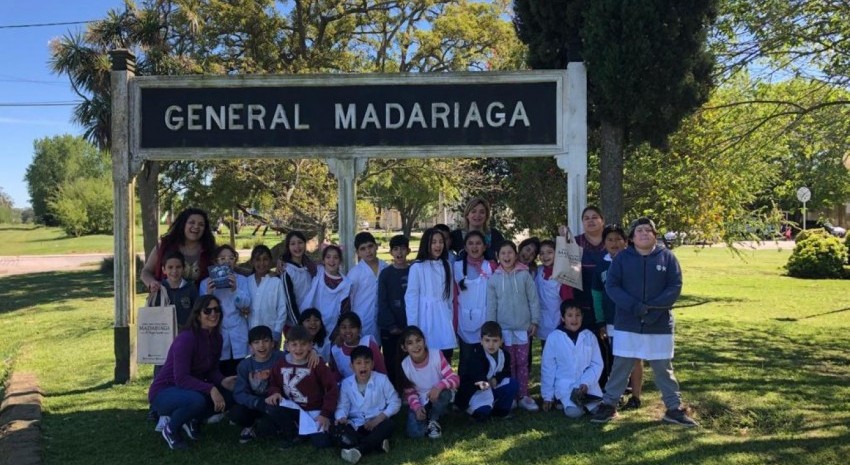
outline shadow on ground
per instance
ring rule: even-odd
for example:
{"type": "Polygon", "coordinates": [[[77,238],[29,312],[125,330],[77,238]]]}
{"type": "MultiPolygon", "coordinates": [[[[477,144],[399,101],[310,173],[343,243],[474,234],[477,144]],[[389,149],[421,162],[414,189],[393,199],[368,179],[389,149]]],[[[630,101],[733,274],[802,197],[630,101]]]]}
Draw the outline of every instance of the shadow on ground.
{"type": "Polygon", "coordinates": [[[105,298],[113,295],[113,280],[112,275],[106,275],[96,270],[62,272],[61,271],[0,277],[0,314],[46,304],[55,304],[67,300],[105,298]]]}

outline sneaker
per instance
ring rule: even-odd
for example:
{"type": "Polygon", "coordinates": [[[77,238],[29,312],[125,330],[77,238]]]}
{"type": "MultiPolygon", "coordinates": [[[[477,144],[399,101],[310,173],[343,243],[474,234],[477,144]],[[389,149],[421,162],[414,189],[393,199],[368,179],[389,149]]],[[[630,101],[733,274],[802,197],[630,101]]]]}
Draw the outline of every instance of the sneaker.
{"type": "Polygon", "coordinates": [[[618,416],[616,407],[603,403],[598,408],[593,416],[590,421],[593,423],[606,423],[614,419],[618,416]]]}
{"type": "Polygon", "coordinates": [[[201,434],[198,421],[196,420],[189,420],[188,422],[183,424],[182,428],[188,438],[192,440],[198,440],[201,438],[201,434]]]}
{"type": "Polygon", "coordinates": [[[384,439],[382,442],[381,449],[382,449],[384,453],[389,453],[390,449],[390,444],[389,439],[384,439]]]}
{"type": "Polygon", "coordinates": [[[539,407],[533,399],[529,396],[525,396],[519,400],[519,406],[524,409],[531,412],[535,412],[539,410],[539,407]]]}
{"type": "Polygon", "coordinates": [[[634,396],[632,396],[618,408],[623,411],[629,410],[635,410],[641,408],[641,400],[634,396]]]}
{"type": "Polygon", "coordinates": [[[170,421],[170,417],[168,416],[160,416],[158,420],[157,424],[155,427],[155,431],[161,433],[162,431],[165,427],[170,421]]]}
{"type": "Polygon", "coordinates": [[[676,424],[687,427],[696,427],[700,425],[694,420],[687,415],[685,410],[681,408],[673,409],[667,410],[662,420],[669,423],[676,424]]]}
{"type": "Polygon", "coordinates": [[[341,449],[341,458],[347,462],[352,464],[356,464],[360,459],[362,455],[360,451],[355,448],[351,448],[347,449],[341,449]]]}
{"type": "Polygon", "coordinates": [[[431,420],[428,424],[427,429],[427,434],[429,438],[434,439],[440,438],[442,434],[441,427],[439,423],[435,420],[431,420]]]}
{"type": "Polygon", "coordinates": [[[511,408],[512,410],[517,408],[518,406],[517,400],[514,400],[512,403],[511,408]]]}
{"type": "Polygon", "coordinates": [[[170,425],[166,424],[161,433],[163,437],[166,441],[170,449],[175,450],[182,450],[188,448],[188,444],[184,441],[180,435],[179,431],[175,433],[171,431],[170,425]]]}
{"type": "Polygon", "coordinates": [[[224,413],[216,413],[206,419],[206,423],[208,424],[212,424],[219,423],[225,417],[224,413]]]}
{"type": "Polygon", "coordinates": [[[239,444],[245,444],[251,441],[256,438],[256,436],[253,427],[247,427],[242,429],[239,438],[239,444]]]}
{"type": "Polygon", "coordinates": [[[576,388],[571,391],[570,400],[575,406],[579,408],[583,408],[587,402],[586,395],[578,388],[576,388]]]}

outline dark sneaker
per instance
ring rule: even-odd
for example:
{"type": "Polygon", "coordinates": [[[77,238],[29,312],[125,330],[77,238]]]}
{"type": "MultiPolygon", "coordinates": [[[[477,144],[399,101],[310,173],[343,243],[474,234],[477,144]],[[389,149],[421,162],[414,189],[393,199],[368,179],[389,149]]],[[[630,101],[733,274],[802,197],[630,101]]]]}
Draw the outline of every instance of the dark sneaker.
{"type": "Polygon", "coordinates": [[[185,433],[189,439],[194,440],[198,440],[201,438],[201,434],[198,420],[191,420],[184,424],[182,428],[185,433]]]}
{"type": "Polygon", "coordinates": [[[593,423],[606,423],[614,419],[618,416],[616,407],[603,403],[598,408],[593,416],[590,421],[593,423]]]}
{"type": "Polygon", "coordinates": [[[662,420],[668,423],[676,424],[687,427],[696,427],[700,425],[694,420],[687,415],[684,409],[678,408],[680,409],[675,409],[667,410],[662,420]]]}
{"type": "Polygon", "coordinates": [[[166,441],[170,449],[175,450],[182,450],[188,448],[188,444],[184,441],[180,435],[179,431],[175,433],[171,431],[170,425],[165,425],[161,433],[163,437],[166,441]]]}
{"type": "Polygon", "coordinates": [[[442,433],[441,425],[435,420],[431,420],[428,424],[427,429],[427,436],[432,439],[436,439],[441,437],[442,433]]]}
{"type": "Polygon", "coordinates": [[[241,431],[239,439],[240,444],[245,444],[251,441],[256,438],[256,436],[253,427],[246,427],[241,431]]]}
{"type": "Polygon", "coordinates": [[[578,388],[576,388],[571,391],[570,397],[570,401],[574,403],[578,408],[583,408],[586,403],[586,395],[578,388]]]}
{"type": "Polygon", "coordinates": [[[638,410],[641,406],[641,400],[635,396],[631,396],[630,398],[619,407],[619,410],[625,411],[630,410],[638,410]]]}

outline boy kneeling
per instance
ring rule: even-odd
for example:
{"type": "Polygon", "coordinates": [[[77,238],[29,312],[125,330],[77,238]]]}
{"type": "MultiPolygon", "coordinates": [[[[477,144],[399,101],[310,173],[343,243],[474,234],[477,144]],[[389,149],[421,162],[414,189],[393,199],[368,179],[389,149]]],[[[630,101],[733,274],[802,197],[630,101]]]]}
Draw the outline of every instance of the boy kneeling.
{"type": "Polygon", "coordinates": [[[571,418],[581,417],[587,409],[591,411],[595,410],[601,402],[602,391],[598,382],[603,366],[599,345],[594,334],[588,329],[582,330],[582,311],[573,300],[565,300],[560,307],[562,324],[548,336],[542,355],[541,378],[541,393],[543,400],[543,411],[551,410],[554,398],[560,400],[563,405],[564,413],[571,418]]]}
{"type": "Polygon", "coordinates": [[[348,462],[357,463],[362,455],[374,450],[389,451],[389,441],[393,428],[391,417],[399,411],[401,403],[400,397],[386,375],[373,371],[374,363],[372,350],[365,346],[357,346],[351,353],[351,367],[354,373],[342,381],[339,401],[336,411],[335,435],[342,446],[341,457],[348,462]]]}
{"type": "Polygon", "coordinates": [[[237,368],[237,375],[235,388],[233,393],[235,404],[231,409],[228,414],[232,421],[243,428],[240,434],[240,443],[247,443],[256,437],[255,424],[260,421],[258,429],[269,429],[262,427],[263,423],[268,423],[265,400],[273,367],[284,357],[284,353],[274,348],[273,332],[268,326],[260,325],[251,329],[248,334],[252,355],[240,362],[237,368]]]}
{"type": "Polygon", "coordinates": [[[283,438],[281,448],[288,448],[294,445],[300,436],[308,436],[315,447],[320,448],[332,446],[328,430],[339,396],[339,390],[333,374],[325,364],[320,363],[313,369],[308,367],[308,359],[312,351],[312,335],[302,326],[293,326],[286,335],[287,353],[272,368],[266,400],[266,412],[283,438]]]}
{"type": "Polygon", "coordinates": [[[458,408],[464,409],[478,421],[483,421],[492,416],[507,417],[519,388],[518,382],[510,376],[510,355],[502,349],[502,329],[496,321],[488,321],[481,326],[481,342],[472,346],[471,356],[461,359],[460,374],[460,385],[456,394],[455,403],[458,408]]]}

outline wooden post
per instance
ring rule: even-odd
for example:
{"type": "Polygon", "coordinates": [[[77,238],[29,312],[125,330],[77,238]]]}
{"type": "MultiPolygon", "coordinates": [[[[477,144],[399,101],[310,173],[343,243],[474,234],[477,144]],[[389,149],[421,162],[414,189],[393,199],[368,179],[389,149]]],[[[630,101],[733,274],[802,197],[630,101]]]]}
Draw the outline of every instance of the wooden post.
{"type": "Polygon", "coordinates": [[[340,244],[343,249],[343,266],[346,271],[350,271],[355,264],[356,252],[354,248],[354,240],[356,225],[356,177],[365,170],[367,160],[363,158],[329,158],[327,161],[330,172],[335,176],[338,182],[338,211],[340,244]]]}
{"type": "Polygon", "coordinates": [[[115,364],[114,379],[115,383],[126,383],[136,376],[135,338],[134,331],[135,264],[134,241],[134,179],[131,175],[129,145],[129,104],[128,85],[135,72],[135,56],[127,50],[120,49],[109,52],[112,61],[111,80],[111,152],[113,168],[114,198],[114,284],[115,306],[114,341],[115,364]]]}
{"type": "Polygon", "coordinates": [[[567,223],[573,234],[577,235],[583,232],[581,228],[581,211],[586,207],[587,201],[587,82],[586,69],[583,62],[569,62],[567,69],[567,87],[565,95],[566,102],[562,106],[564,126],[563,132],[566,139],[566,153],[555,156],[559,167],[567,173],[567,223]]]}

